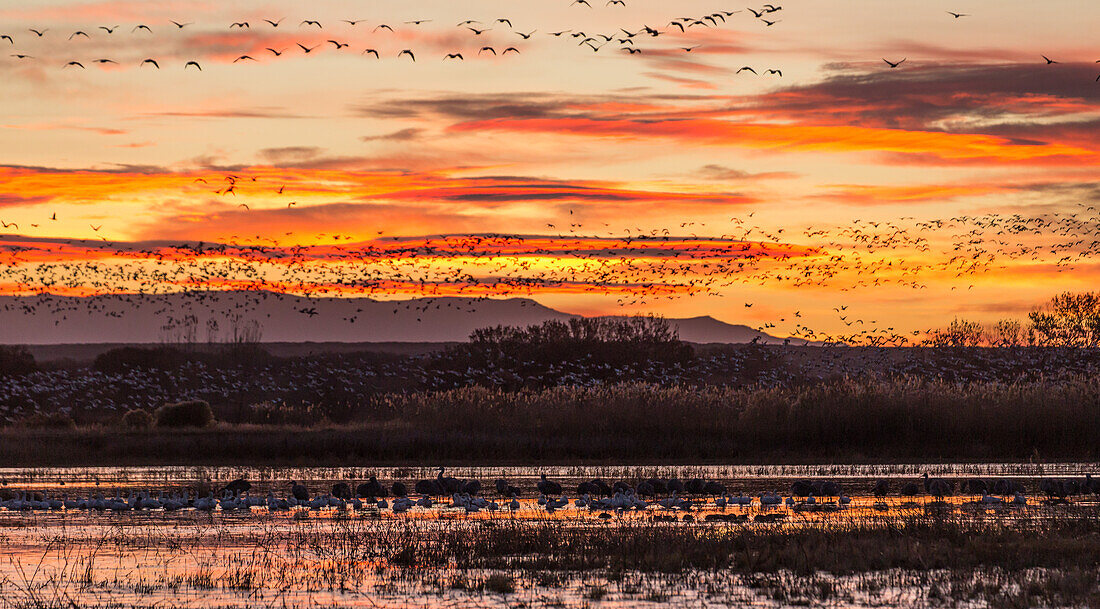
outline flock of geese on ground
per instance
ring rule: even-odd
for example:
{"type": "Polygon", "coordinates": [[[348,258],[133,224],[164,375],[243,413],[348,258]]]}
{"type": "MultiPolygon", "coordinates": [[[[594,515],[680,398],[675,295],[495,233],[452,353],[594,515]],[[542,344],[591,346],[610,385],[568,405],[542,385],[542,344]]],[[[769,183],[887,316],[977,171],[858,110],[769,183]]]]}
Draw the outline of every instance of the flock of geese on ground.
{"type": "MultiPolygon", "coordinates": [[[[519,499],[525,491],[503,479],[495,480],[493,490],[500,501],[482,496],[483,487],[479,480],[464,480],[445,475],[442,466],[436,477],[416,481],[411,488],[399,480],[387,488],[373,476],[361,483],[336,482],[330,492],[314,495],[303,482],[290,482],[290,493],[278,497],[273,490],[264,495],[250,495],[251,483],[244,479],[233,480],[218,492],[199,496],[188,491],[168,493],[130,491],[124,499],[120,491],[110,498],[101,493],[83,498],[57,497],[40,493],[8,492],[0,507],[10,511],[49,510],[120,512],[192,509],[205,512],[265,509],[274,512],[302,509],[389,510],[398,515],[414,508],[446,507],[471,513],[522,510],[519,499]]],[[[768,509],[785,507],[795,511],[831,511],[851,505],[851,498],[833,480],[799,480],[792,483],[786,496],[771,491],[755,497],[729,493],[725,484],[697,477],[688,480],[651,478],[631,483],[622,480],[610,484],[599,479],[580,482],[576,488],[577,499],[570,501],[562,484],[551,480],[543,473],[536,485],[538,507],[550,513],[570,508],[600,512],[600,518],[611,518],[611,512],[654,510],[665,511],[725,510],[734,507],[768,509]]],[[[967,479],[960,493],[977,497],[975,504],[988,506],[1029,504],[1024,485],[1013,480],[967,479]]],[[[1077,495],[1100,495],[1100,481],[1088,474],[1083,478],[1041,478],[1038,489],[1051,503],[1065,503],[1077,495]]],[[[923,496],[939,501],[956,494],[956,482],[924,475],[920,481],[903,482],[898,496],[912,499],[923,496]]],[[[874,483],[873,496],[880,501],[892,494],[891,481],[882,478],[874,483]]],[[[781,514],[755,518],[760,521],[781,519],[781,514]]]]}
{"type": "Polygon", "coordinates": [[[0,386],[0,417],[15,422],[31,415],[63,412],[115,416],[130,409],[152,410],[170,401],[203,400],[216,404],[271,404],[304,411],[305,407],[368,403],[371,398],[399,387],[409,390],[445,390],[473,385],[505,389],[553,387],[595,387],[643,381],[664,387],[747,386],[768,388],[793,386],[827,379],[904,378],[965,383],[1007,383],[1100,375],[1100,354],[1094,351],[1042,349],[970,350],[962,355],[949,350],[933,353],[885,348],[817,349],[803,357],[795,350],[786,350],[761,365],[753,349],[740,348],[700,354],[689,363],[671,366],[653,362],[602,369],[580,360],[546,366],[520,361],[450,370],[432,366],[431,356],[402,358],[309,357],[274,360],[256,367],[214,367],[196,361],[174,370],[169,381],[161,371],[134,369],[116,374],[64,368],[4,379],[0,386]]]}

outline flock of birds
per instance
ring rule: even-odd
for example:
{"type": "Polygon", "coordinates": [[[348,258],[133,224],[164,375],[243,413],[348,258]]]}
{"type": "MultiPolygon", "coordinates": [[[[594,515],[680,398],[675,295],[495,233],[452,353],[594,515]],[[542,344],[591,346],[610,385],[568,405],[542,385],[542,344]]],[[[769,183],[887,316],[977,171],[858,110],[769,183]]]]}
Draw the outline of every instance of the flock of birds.
{"type": "MultiPolygon", "coordinates": [[[[74,239],[61,241],[63,251],[107,254],[121,262],[44,261],[31,265],[49,247],[0,236],[0,280],[22,294],[60,289],[84,293],[138,292],[144,300],[183,288],[206,289],[229,285],[266,293],[286,291],[309,296],[392,294],[498,296],[529,295],[542,291],[579,290],[615,296],[619,305],[630,306],[693,295],[721,295],[740,285],[795,287],[830,286],[846,291],[891,286],[923,290],[939,282],[951,282],[951,289],[973,289],[979,278],[1012,262],[1049,263],[1066,272],[1100,255],[1100,219],[1094,205],[1080,204],[1079,210],[1036,214],[997,214],[889,222],[856,219],[848,226],[807,226],[801,233],[763,226],[750,215],[734,217],[723,227],[688,222],[662,229],[591,227],[579,220],[553,237],[521,235],[457,235],[431,239],[366,240],[338,234],[312,236],[324,243],[314,246],[301,245],[301,235],[240,237],[227,235],[221,243],[190,243],[154,247],[113,242],[100,232],[103,224],[90,226],[102,242],[74,239]],[[536,258],[558,259],[559,263],[533,265],[536,258]],[[803,236],[811,246],[792,245],[803,236]],[[720,237],[698,236],[704,229],[720,237]]],[[[537,35],[569,41],[596,52],[608,47],[639,54],[642,40],[720,27],[740,13],[768,27],[778,24],[783,5],[767,5],[674,18],[661,26],[622,28],[615,32],[595,32],[580,28],[549,32],[516,28],[509,17],[463,21],[452,25],[478,42],[489,32],[505,33],[519,45],[537,35]]],[[[307,56],[325,47],[341,53],[352,44],[331,34],[335,31],[367,31],[380,37],[434,22],[428,18],[392,24],[348,18],[337,22],[273,19],[231,21],[225,28],[234,31],[284,31],[291,28],[310,36],[291,49],[269,47],[264,52],[273,59],[295,51],[307,56]]],[[[846,329],[828,331],[804,325],[799,311],[789,312],[757,328],[765,333],[782,326],[791,338],[834,344],[893,346],[912,344],[922,330],[901,331],[888,323],[848,314],[841,305],[831,324],[846,329]]],[[[59,33],[40,27],[0,35],[0,42],[16,49],[26,40],[39,41],[58,36],[75,45],[90,39],[161,35],[162,25],[141,23],[124,27],[108,24],[59,33]]],[[[63,320],[75,304],[48,298],[3,304],[29,315],[48,311],[63,320]]],[[[476,52],[454,50],[443,56],[444,61],[522,53],[520,47],[507,44],[475,44],[476,52]]],[[[218,195],[232,195],[258,178],[231,174],[209,178],[223,182],[218,195]]],[[[103,57],[66,62],[64,68],[85,69],[86,64],[117,65],[123,60],[103,57]]],[[[200,27],[187,21],[168,21],[163,27],[177,34],[200,27]]],[[[782,76],[782,69],[743,66],[735,72],[782,76]]],[[[160,70],[162,61],[154,56],[134,60],[137,66],[160,70]]],[[[900,68],[909,58],[883,59],[888,69],[900,68]]],[[[395,57],[416,61],[415,49],[402,49],[395,57]]],[[[0,219],[0,229],[20,231],[20,225],[0,219]]],[[[199,60],[189,60],[182,69],[203,70],[199,60]]],[[[675,48],[686,54],[699,52],[699,44],[675,48]]],[[[267,184],[271,191],[283,196],[287,185],[267,184]]],[[[949,19],[973,18],[971,14],[948,11],[949,19]]],[[[182,316],[167,323],[179,328],[190,322],[182,316]]],[[[312,317],[318,313],[315,307],[303,306],[299,312],[312,317]]],[[[367,47],[360,54],[381,58],[378,49],[367,47]]],[[[575,0],[570,7],[593,8],[587,0],[575,0]]],[[[626,7],[624,0],[609,0],[606,8],[626,7]]],[[[15,52],[17,60],[35,60],[29,53],[15,52]]],[[[245,52],[234,63],[258,60],[245,52]]],[[[42,222],[58,221],[54,212],[42,222]]],[[[1046,65],[1060,63],[1044,55],[1046,65]]]]}
{"type": "MultiPolygon", "coordinates": [[[[686,34],[694,27],[716,28],[726,24],[728,18],[747,11],[766,27],[774,26],[780,21],[772,16],[783,10],[782,6],[766,4],[758,9],[721,10],[704,15],[674,18],[661,28],[644,25],[640,28],[623,28],[607,33],[570,29],[540,33],[535,27],[526,32],[514,27],[511,19],[506,17],[485,20],[467,19],[455,25],[478,43],[470,51],[454,50],[443,54],[442,61],[465,61],[467,57],[519,55],[522,50],[507,43],[497,46],[481,42],[489,32],[505,32],[518,43],[530,41],[536,34],[574,42],[575,46],[599,52],[609,46],[630,55],[644,53],[637,41],[673,33],[686,34]]],[[[352,48],[355,38],[336,39],[323,34],[334,30],[331,22],[328,30],[320,20],[302,19],[296,27],[312,36],[287,48],[263,47],[263,56],[255,57],[250,50],[237,56],[231,63],[257,62],[264,58],[277,59],[292,51],[306,56],[325,48],[337,52],[352,48]]],[[[369,23],[364,19],[341,19],[339,25],[354,31],[365,30],[376,36],[388,35],[397,40],[400,29],[420,30],[423,25],[433,23],[432,19],[411,20],[400,23],[369,23]]],[[[292,26],[285,18],[233,21],[227,26],[228,30],[241,32],[264,28],[271,32],[282,31],[292,26]]],[[[77,43],[91,39],[93,35],[109,39],[122,35],[119,25],[102,25],[92,28],[78,29],[64,36],[68,42],[77,43]]],[[[85,63],[105,66],[121,64],[114,59],[101,57],[95,59],[69,60],[60,67],[87,70],[85,63]]],[[[137,24],[129,28],[129,35],[155,36],[152,25],[137,24]]],[[[176,34],[197,24],[168,20],[164,27],[176,34]]],[[[161,60],[150,56],[133,63],[139,67],[161,68],[161,60]]],[[[417,50],[404,48],[395,54],[395,58],[417,62],[417,50]]],[[[47,38],[49,28],[26,28],[31,40],[47,38]]],[[[378,45],[363,48],[358,55],[382,59],[378,45]]],[[[26,52],[13,52],[10,56],[20,61],[33,61],[38,59],[26,52]]],[[[183,69],[203,70],[202,65],[196,58],[183,63],[183,69]]],[[[0,39],[15,47],[18,35],[2,34],[0,39]]],[[[606,6],[626,7],[625,0],[610,0],[606,6]]],[[[587,0],[575,0],[571,5],[592,7],[587,0]]],[[[686,54],[694,51],[700,46],[677,47],[686,54]]],[[[782,77],[781,71],[773,69],[768,72],[782,77]]],[[[751,67],[742,68],[755,73],[751,67]]]]}
{"type": "MultiPolygon", "coordinates": [[[[244,312],[219,305],[218,288],[233,287],[252,291],[257,306],[287,290],[309,297],[390,295],[397,291],[421,296],[466,295],[476,298],[525,295],[565,289],[612,295],[624,306],[695,295],[721,295],[741,285],[775,287],[832,287],[847,292],[881,287],[973,289],[986,275],[1019,264],[1047,264],[1065,273],[1100,256],[1100,216],[1095,205],[1079,203],[1075,209],[1027,215],[994,213],[923,219],[907,217],[892,221],[855,220],[847,225],[808,225],[800,231],[768,228],[750,214],[732,217],[719,238],[675,236],[668,228],[589,237],[570,232],[551,237],[524,235],[455,235],[423,238],[353,241],[350,237],[341,244],[291,245],[257,235],[255,242],[144,244],[67,239],[54,244],[0,236],[0,280],[27,294],[61,289],[90,293],[125,293],[130,305],[149,305],[169,315],[178,308],[173,295],[190,288],[195,305],[221,317],[244,312]],[[537,258],[560,261],[532,265],[537,258]],[[49,262],[50,255],[62,256],[64,261],[49,262]]],[[[835,307],[831,324],[842,331],[813,328],[798,310],[782,313],[757,329],[770,333],[780,327],[789,337],[830,344],[900,346],[913,344],[935,329],[904,331],[888,322],[853,314],[845,303],[835,307]]],[[[0,309],[32,315],[54,315],[55,322],[103,307],[107,300],[65,298],[45,295],[0,302],[0,309]]],[[[405,307],[454,307],[458,300],[430,298],[405,307]]],[[[191,319],[181,314],[166,323],[181,329],[191,319]]],[[[316,316],[316,307],[300,306],[302,315],[316,316]]],[[[351,325],[358,319],[354,313],[344,318],[351,325]]]]}
{"type": "MultiPolygon", "coordinates": [[[[273,492],[251,495],[252,484],[243,478],[232,481],[219,491],[209,493],[130,491],[125,498],[119,490],[112,498],[102,493],[79,498],[38,493],[8,491],[0,507],[9,511],[56,510],[111,512],[196,510],[205,512],[265,509],[275,512],[303,509],[389,510],[398,515],[415,508],[429,509],[439,507],[462,510],[468,513],[521,510],[526,506],[519,501],[525,490],[499,478],[488,491],[499,499],[483,496],[482,482],[445,476],[442,466],[436,477],[419,480],[410,485],[398,480],[388,487],[373,476],[363,483],[336,482],[327,493],[313,494],[302,482],[291,482],[289,492],[282,497],[273,492]]],[[[735,508],[755,508],[767,511],[781,506],[796,511],[830,511],[851,505],[852,499],[832,480],[799,480],[792,483],[786,496],[770,491],[755,497],[729,493],[725,484],[705,479],[651,478],[635,482],[592,480],[578,483],[574,500],[570,501],[562,484],[551,480],[543,473],[536,485],[538,508],[550,513],[571,508],[599,513],[599,518],[610,518],[612,512],[655,510],[686,512],[735,508]]],[[[1029,504],[1023,484],[1005,479],[989,480],[974,478],[965,481],[961,494],[977,497],[975,503],[986,506],[1029,504]]],[[[1084,478],[1040,479],[1039,490],[1052,503],[1065,503],[1075,496],[1100,495],[1100,481],[1087,474],[1084,478]]],[[[897,496],[911,499],[922,496],[941,501],[956,493],[956,482],[924,475],[920,481],[903,482],[897,496]]],[[[891,495],[891,481],[880,478],[871,491],[878,502],[891,495]]],[[[757,514],[756,521],[780,521],[783,513],[757,514]]],[[[705,520],[728,520],[720,516],[708,515],[705,520]]]]}
{"type": "MultiPolygon", "coordinates": [[[[631,29],[621,28],[610,33],[589,32],[579,29],[568,29],[541,33],[559,39],[571,39],[577,45],[598,53],[608,46],[631,55],[644,53],[636,41],[677,33],[685,36],[693,28],[719,28],[738,13],[748,13],[767,28],[782,21],[776,17],[783,9],[782,5],[765,4],[761,7],[718,11],[703,15],[674,18],[660,28],[647,25],[631,29]]],[[[507,26],[507,32],[525,42],[540,33],[535,29],[525,32],[515,28],[510,18],[501,17],[485,21],[467,18],[454,26],[468,32],[476,42],[488,32],[507,26]]],[[[361,25],[375,35],[394,34],[401,28],[419,28],[425,24],[432,23],[432,19],[411,20],[392,25],[388,23],[368,23],[366,19],[341,19],[339,24],[357,31],[361,25]]],[[[506,44],[500,48],[489,44],[475,45],[476,52],[455,50],[443,54],[442,61],[465,61],[468,55],[479,58],[485,53],[495,57],[521,53],[520,48],[506,44]]],[[[305,42],[296,42],[294,50],[303,55],[309,55],[323,48],[339,52],[352,47],[353,42],[314,35],[305,42]]],[[[253,26],[274,32],[289,27],[284,17],[279,19],[244,20],[231,22],[227,27],[230,31],[253,31],[253,26]]],[[[60,33],[69,43],[90,40],[93,34],[108,38],[116,37],[121,25],[100,25],[95,27],[75,30],[67,35],[60,33]]],[[[263,47],[263,56],[256,58],[251,51],[240,54],[232,60],[233,64],[259,61],[264,58],[279,59],[293,48],[263,47]]],[[[116,59],[101,57],[87,60],[69,60],[60,67],[87,70],[85,63],[103,66],[120,65],[116,59]]],[[[317,33],[329,32],[318,19],[302,19],[296,27],[317,33]]],[[[146,24],[137,24],[129,28],[130,35],[154,35],[153,27],[146,24]]],[[[197,24],[168,20],[164,27],[178,33],[197,24]]],[[[161,60],[151,57],[135,60],[137,66],[161,69],[161,60]]],[[[26,33],[38,40],[46,38],[50,28],[26,28],[26,33]]],[[[415,49],[405,48],[396,53],[396,59],[418,60],[415,49]]],[[[365,47],[358,54],[382,59],[379,48],[365,47]]],[[[19,61],[33,61],[37,58],[25,52],[14,52],[9,55],[19,61]]],[[[183,69],[203,70],[200,61],[194,59],[183,62],[183,69]]],[[[891,70],[900,67],[908,59],[893,60],[881,59],[891,70]]],[[[15,47],[17,35],[1,34],[0,41],[15,47]]],[[[701,45],[675,47],[686,54],[696,51],[701,45]]],[[[625,0],[609,0],[605,6],[626,7],[625,0]]],[[[753,66],[742,66],[735,73],[747,72],[760,75],[753,66]]],[[[782,77],[782,70],[770,67],[763,74],[782,77]]],[[[574,0],[569,6],[593,6],[586,0],[574,0]]],[[[972,15],[946,11],[955,20],[972,15]]],[[[1046,65],[1059,64],[1057,60],[1041,55],[1046,65]]]]}

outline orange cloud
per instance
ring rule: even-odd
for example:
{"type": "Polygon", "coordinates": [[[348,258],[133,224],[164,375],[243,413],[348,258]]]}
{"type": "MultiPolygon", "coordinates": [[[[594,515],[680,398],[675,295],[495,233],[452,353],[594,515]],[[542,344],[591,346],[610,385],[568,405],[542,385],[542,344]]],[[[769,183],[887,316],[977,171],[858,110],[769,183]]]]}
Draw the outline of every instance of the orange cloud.
{"type": "Polygon", "coordinates": [[[742,123],[713,119],[654,120],[650,119],[534,118],[530,119],[496,119],[458,123],[450,128],[457,132],[493,130],[515,132],[553,133],[632,140],[662,138],[719,146],[735,146],[776,151],[811,152],[866,152],[914,155],[943,163],[963,162],[997,164],[1009,163],[1076,165],[1100,165],[1100,151],[1077,146],[1058,144],[1017,145],[1007,138],[988,135],[878,128],[843,125],[817,125],[742,123]]]}

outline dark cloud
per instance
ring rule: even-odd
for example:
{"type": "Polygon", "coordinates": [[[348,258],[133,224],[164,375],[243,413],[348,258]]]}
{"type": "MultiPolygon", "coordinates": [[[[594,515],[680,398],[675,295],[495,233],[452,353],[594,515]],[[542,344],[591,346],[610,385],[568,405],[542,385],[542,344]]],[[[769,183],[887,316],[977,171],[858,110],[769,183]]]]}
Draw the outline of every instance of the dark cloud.
{"type": "Polygon", "coordinates": [[[837,73],[817,83],[786,88],[746,100],[750,108],[760,112],[815,123],[848,124],[889,128],[986,133],[988,124],[1019,116],[1056,117],[1097,108],[1100,103],[1100,87],[1095,86],[1092,67],[1084,64],[1045,65],[1044,64],[934,64],[895,70],[887,69],[837,73]]]}
{"type": "Polygon", "coordinates": [[[0,192],[0,207],[9,207],[33,205],[37,205],[47,203],[51,201],[53,197],[45,196],[33,196],[29,197],[0,192]]]}
{"type": "Polygon", "coordinates": [[[280,165],[290,163],[300,163],[314,160],[323,154],[324,150],[318,147],[300,146],[293,146],[289,147],[269,148],[260,151],[259,156],[263,159],[275,165],[280,165]]]}
{"type": "Polygon", "coordinates": [[[364,136],[360,138],[363,142],[378,141],[410,141],[418,139],[424,133],[424,129],[412,128],[407,128],[386,134],[373,136],[364,136]]]}
{"type": "Polygon", "coordinates": [[[708,164],[701,168],[696,173],[697,176],[707,180],[724,181],[743,181],[767,179],[785,179],[798,177],[798,173],[788,172],[766,172],[754,173],[727,167],[715,164],[708,164]]]}

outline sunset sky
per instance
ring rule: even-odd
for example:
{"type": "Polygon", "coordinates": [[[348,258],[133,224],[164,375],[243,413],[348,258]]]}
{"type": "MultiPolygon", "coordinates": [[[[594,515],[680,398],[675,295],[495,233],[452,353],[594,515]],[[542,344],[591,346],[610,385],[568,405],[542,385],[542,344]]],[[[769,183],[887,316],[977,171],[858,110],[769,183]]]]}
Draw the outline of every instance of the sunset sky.
{"type": "Polygon", "coordinates": [[[575,313],[657,313],[672,316],[712,315],[729,323],[776,324],[773,334],[795,333],[800,325],[835,334],[847,331],[843,315],[908,332],[938,326],[958,316],[988,320],[1021,316],[1054,293],[1100,286],[1100,43],[1100,3],[1071,0],[895,0],[791,1],[759,20],[744,6],[698,1],[627,0],[626,6],[549,1],[181,2],[39,0],[0,7],[0,75],[0,235],[0,293],[87,293],[245,287],[392,298],[428,295],[524,296],[575,313]],[[671,26],[670,20],[739,11],[702,25],[671,26]]]}

